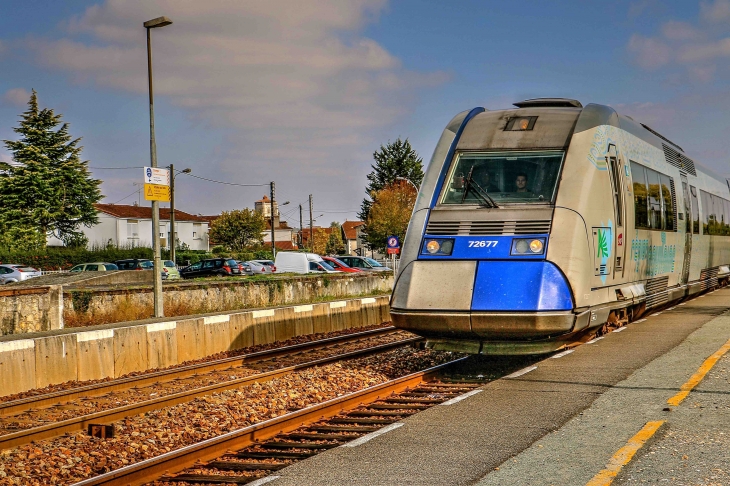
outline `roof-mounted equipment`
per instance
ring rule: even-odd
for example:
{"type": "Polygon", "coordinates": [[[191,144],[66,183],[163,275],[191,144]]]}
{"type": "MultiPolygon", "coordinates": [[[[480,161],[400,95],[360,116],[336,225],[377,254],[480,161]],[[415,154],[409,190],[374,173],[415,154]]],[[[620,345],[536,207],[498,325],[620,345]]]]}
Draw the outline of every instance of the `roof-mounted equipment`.
{"type": "Polygon", "coordinates": [[[582,108],[583,106],[579,101],[571,99],[561,98],[537,98],[535,99],[530,99],[514,103],[512,104],[518,108],[539,107],[553,107],[576,108],[582,108]]]}

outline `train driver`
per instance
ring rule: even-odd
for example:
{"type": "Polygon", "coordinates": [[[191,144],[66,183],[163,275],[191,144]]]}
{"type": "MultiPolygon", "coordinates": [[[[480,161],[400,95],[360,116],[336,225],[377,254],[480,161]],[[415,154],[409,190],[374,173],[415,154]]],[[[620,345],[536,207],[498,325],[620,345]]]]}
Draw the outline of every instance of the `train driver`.
{"type": "Polygon", "coordinates": [[[484,168],[476,169],[473,178],[480,188],[489,193],[501,192],[498,187],[490,182],[491,181],[489,172],[484,168]]]}
{"type": "Polygon", "coordinates": [[[532,192],[527,188],[528,178],[527,173],[521,173],[517,174],[515,182],[515,188],[516,186],[515,192],[532,192]]]}

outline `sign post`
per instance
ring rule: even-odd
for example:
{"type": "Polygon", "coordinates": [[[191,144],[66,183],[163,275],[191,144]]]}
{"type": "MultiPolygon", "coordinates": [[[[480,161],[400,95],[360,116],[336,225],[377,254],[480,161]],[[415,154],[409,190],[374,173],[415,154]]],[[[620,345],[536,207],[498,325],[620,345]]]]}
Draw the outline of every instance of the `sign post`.
{"type": "Polygon", "coordinates": [[[400,253],[400,242],[398,237],[394,235],[387,237],[387,254],[391,256],[392,268],[395,272],[396,255],[400,253]]]}
{"type": "Polygon", "coordinates": [[[170,170],[162,168],[144,167],[144,191],[145,199],[152,201],[170,202],[170,170]]]}

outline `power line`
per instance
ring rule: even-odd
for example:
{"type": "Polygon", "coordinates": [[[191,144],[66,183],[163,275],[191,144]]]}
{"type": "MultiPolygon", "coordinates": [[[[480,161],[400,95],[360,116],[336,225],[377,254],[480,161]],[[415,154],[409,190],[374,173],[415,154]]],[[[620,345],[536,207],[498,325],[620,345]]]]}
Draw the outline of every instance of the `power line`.
{"type": "Polygon", "coordinates": [[[93,167],[89,166],[88,168],[90,169],[99,170],[121,170],[145,168],[146,167],[141,166],[125,167],[93,167]]]}
{"type": "Polygon", "coordinates": [[[228,185],[246,187],[258,187],[269,186],[271,183],[257,184],[243,184],[220,181],[209,179],[192,174],[185,174],[185,175],[210,182],[228,185]]]}
{"type": "Polygon", "coordinates": [[[127,196],[126,196],[118,201],[114,202],[109,204],[116,204],[133,195],[139,193],[139,192],[141,189],[141,188],[136,190],[127,196]]]}

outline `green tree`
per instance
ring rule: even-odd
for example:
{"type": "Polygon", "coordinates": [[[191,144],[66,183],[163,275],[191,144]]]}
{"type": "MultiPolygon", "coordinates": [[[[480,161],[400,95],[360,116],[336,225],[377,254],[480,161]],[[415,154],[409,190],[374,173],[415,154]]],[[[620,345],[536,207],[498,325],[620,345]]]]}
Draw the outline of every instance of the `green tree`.
{"type": "Polygon", "coordinates": [[[330,255],[334,255],[341,254],[345,252],[345,248],[342,237],[342,229],[340,224],[334,221],[330,226],[332,229],[331,235],[330,233],[326,246],[326,254],[330,255]]]}
{"type": "Polygon", "coordinates": [[[392,235],[399,236],[400,242],[404,240],[411,213],[415,204],[417,193],[414,187],[405,181],[398,181],[373,194],[374,200],[366,221],[367,232],[365,236],[367,245],[378,252],[384,253],[387,245],[387,238],[392,235]]]}
{"type": "Polygon", "coordinates": [[[80,138],[74,139],[69,135],[68,123],[61,123],[62,114],[56,115],[52,109],[45,108],[39,111],[36,93],[34,89],[28,104],[28,110],[21,115],[20,126],[13,129],[21,138],[15,141],[3,140],[6,147],[11,153],[13,164],[0,163],[0,229],[5,237],[5,244],[11,247],[44,245],[46,236],[53,235],[61,239],[78,242],[83,239],[79,230],[81,226],[91,227],[99,222],[94,204],[101,200],[100,181],[91,177],[88,168],[88,161],[81,161],[80,156],[83,147],[79,145],[80,138]]]}
{"type": "Polygon", "coordinates": [[[241,210],[223,211],[220,217],[212,222],[209,232],[209,238],[217,244],[222,245],[232,251],[241,251],[245,248],[257,244],[261,244],[262,236],[266,226],[265,220],[261,214],[251,209],[246,208],[241,210]]]}
{"type": "Polygon", "coordinates": [[[397,181],[399,177],[404,178],[419,187],[424,176],[423,169],[423,160],[412,147],[407,138],[404,142],[399,138],[393,142],[389,142],[386,146],[381,145],[379,150],[373,153],[375,164],[371,166],[373,170],[367,177],[368,183],[366,190],[368,197],[363,200],[358,218],[363,221],[367,221],[369,212],[373,202],[372,195],[397,181]]]}

